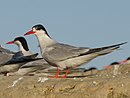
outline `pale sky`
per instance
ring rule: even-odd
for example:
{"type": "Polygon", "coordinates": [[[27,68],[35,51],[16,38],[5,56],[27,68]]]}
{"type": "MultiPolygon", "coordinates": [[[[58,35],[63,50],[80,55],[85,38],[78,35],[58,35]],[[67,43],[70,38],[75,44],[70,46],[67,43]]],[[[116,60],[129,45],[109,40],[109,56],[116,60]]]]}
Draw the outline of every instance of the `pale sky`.
{"type": "MultiPolygon", "coordinates": [[[[93,47],[91,48],[105,46],[127,41],[129,43],[123,46],[122,46],[121,50],[117,51],[105,56],[99,57],[87,64],[83,66],[81,66],[86,68],[95,66],[99,68],[102,68],[102,66],[110,64],[111,62],[118,61],[125,59],[130,56],[130,4],[130,0],[63,0],[10,0],[1,0],[0,3],[0,38],[0,44],[6,48],[13,51],[17,51],[17,47],[14,45],[5,45],[5,43],[14,39],[15,37],[22,36],[29,30],[30,30],[32,26],[39,23],[43,24],[46,28],[51,37],[60,42],[76,46],[89,47],[93,47]]],[[[34,53],[40,51],[37,47],[38,44],[35,36],[30,36],[24,37],[27,39],[29,46],[30,50],[34,53]]]]}

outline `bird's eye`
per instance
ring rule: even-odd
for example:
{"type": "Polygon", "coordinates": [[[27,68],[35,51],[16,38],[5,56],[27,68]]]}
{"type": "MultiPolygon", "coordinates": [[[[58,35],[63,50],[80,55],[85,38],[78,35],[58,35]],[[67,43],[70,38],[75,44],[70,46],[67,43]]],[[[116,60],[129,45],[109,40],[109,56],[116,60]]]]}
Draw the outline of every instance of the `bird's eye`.
{"type": "Polygon", "coordinates": [[[34,33],[36,30],[35,28],[32,29],[34,33]]]}

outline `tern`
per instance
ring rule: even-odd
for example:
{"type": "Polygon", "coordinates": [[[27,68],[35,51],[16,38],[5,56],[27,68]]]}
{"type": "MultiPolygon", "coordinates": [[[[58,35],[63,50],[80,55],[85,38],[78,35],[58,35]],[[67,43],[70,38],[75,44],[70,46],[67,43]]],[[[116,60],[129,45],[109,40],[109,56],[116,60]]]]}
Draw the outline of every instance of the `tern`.
{"type": "Polygon", "coordinates": [[[119,62],[114,62],[109,65],[114,66],[113,73],[113,75],[115,75],[119,74],[119,70],[120,64],[119,62]]]}
{"type": "Polygon", "coordinates": [[[11,59],[13,57],[11,56],[15,54],[15,52],[11,51],[7,49],[6,49],[0,45],[0,65],[6,63],[7,61],[7,59],[11,59]]]}
{"type": "Polygon", "coordinates": [[[16,38],[12,41],[5,43],[8,44],[16,44],[18,47],[18,51],[22,53],[24,57],[25,56],[32,55],[32,54],[29,50],[27,42],[24,37],[18,37],[16,38]]]}
{"type": "MultiPolygon", "coordinates": [[[[49,68],[49,64],[43,59],[40,59],[40,60],[28,62],[29,63],[24,64],[20,67],[18,71],[6,74],[9,76],[12,75],[25,75],[31,72],[33,72],[37,70],[45,69],[49,68]]],[[[22,56],[37,55],[38,55],[38,53],[34,54],[33,55],[31,51],[29,51],[29,49],[26,39],[23,37],[18,37],[16,38],[12,41],[5,43],[8,44],[16,44],[18,47],[18,53],[22,54],[22,56]]]]}
{"type": "Polygon", "coordinates": [[[113,68],[113,75],[115,75],[119,74],[119,68],[121,64],[120,62],[114,62],[109,65],[103,67],[106,69],[110,69],[113,68]]]}
{"type": "Polygon", "coordinates": [[[38,25],[34,25],[32,28],[32,30],[28,31],[25,35],[35,34],[36,38],[37,37],[40,47],[40,51],[41,49],[42,56],[49,64],[53,66],[58,67],[58,70],[55,76],[52,76],[52,78],[66,78],[69,72],[69,68],[72,68],[80,66],[87,63],[97,57],[100,56],[113,52],[115,50],[117,50],[121,47],[119,46],[128,43],[126,42],[114,45],[104,47],[96,48],[80,47],[73,46],[66,44],[60,43],[52,39],[43,25],[39,24],[38,25]],[[63,70],[61,69],[66,69],[66,74],[63,76],[59,76],[60,70],[63,70]]]}
{"type": "Polygon", "coordinates": [[[12,72],[13,72],[17,71],[20,67],[21,66],[27,63],[28,62],[38,60],[42,58],[34,59],[36,56],[37,55],[23,56],[19,56],[21,57],[15,56],[15,53],[13,53],[11,54],[6,52],[6,48],[4,52],[2,51],[0,54],[1,55],[0,62],[1,60],[0,67],[0,73],[7,75],[7,73],[12,72]]]}
{"type": "Polygon", "coordinates": [[[130,57],[127,58],[127,59],[120,62],[120,64],[130,64],[130,57]]]}
{"type": "MultiPolygon", "coordinates": [[[[0,57],[1,55],[0,60],[0,73],[6,74],[10,72],[14,72],[18,70],[21,66],[29,62],[37,60],[39,60],[42,58],[36,58],[38,54],[39,53],[33,54],[32,54],[28,52],[25,53],[25,50],[23,53],[23,49],[22,48],[19,49],[22,49],[22,50],[17,52],[13,52],[9,50],[2,47],[0,47],[0,57]]],[[[15,40],[16,44],[19,45],[18,43],[19,43],[17,39],[17,42],[15,38],[15,40]]],[[[6,43],[9,44],[11,44],[11,42],[6,43]]],[[[26,48],[27,50],[27,47],[26,48]]]]}
{"type": "Polygon", "coordinates": [[[12,58],[8,63],[12,63],[24,61],[29,60],[35,59],[38,55],[38,53],[33,54],[30,52],[26,41],[25,38],[21,37],[18,37],[14,39],[14,41],[7,42],[6,44],[16,44],[17,45],[19,49],[18,52],[14,53],[13,57],[12,58]]]}

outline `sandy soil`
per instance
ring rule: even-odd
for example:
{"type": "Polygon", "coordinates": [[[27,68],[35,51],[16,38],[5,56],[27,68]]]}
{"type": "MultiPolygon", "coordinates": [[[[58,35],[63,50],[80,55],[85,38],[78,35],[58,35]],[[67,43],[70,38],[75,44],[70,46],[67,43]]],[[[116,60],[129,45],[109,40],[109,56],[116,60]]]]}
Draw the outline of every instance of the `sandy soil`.
{"type": "Polygon", "coordinates": [[[101,71],[94,70],[92,71],[79,73],[71,74],[70,75],[68,78],[64,79],[51,79],[44,76],[36,75],[38,76],[5,76],[1,75],[0,78],[0,98],[130,98],[130,65],[122,65],[119,70],[119,74],[117,76],[113,76],[113,68],[105,70],[99,70],[101,71]],[[84,76],[85,77],[80,77],[80,76],[84,76]]]}

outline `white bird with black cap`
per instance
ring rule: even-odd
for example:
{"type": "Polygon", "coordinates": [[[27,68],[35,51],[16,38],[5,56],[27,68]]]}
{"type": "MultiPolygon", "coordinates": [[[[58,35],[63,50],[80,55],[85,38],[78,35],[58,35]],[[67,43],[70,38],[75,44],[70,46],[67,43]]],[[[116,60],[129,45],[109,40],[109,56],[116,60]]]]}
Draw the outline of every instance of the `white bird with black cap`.
{"type": "Polygon", "coordinates": [[[52,76],[52,78],[66,78],[69,71],[69,68],[72,68],[77,67],[86,63],[87,63],[93,59],[99,56],[107,54],[112,52],[120,48],[120,45],[126,44],[127,42],[122,43],[114,45],[104,47],[96,48],[81,47],[77,47],[61,43],[58,42],[52,39],[47,32],[47,31],[43,25],[40,24],[33,26],[31,31],[27,32],[25,35],[35,34],[38,40],[40,47],[43,58],[51,65],[59,68],[55,76],[52,76]],[[61,69],[66,69],[66,74],[63,76],[59,76],[60,70],[63,70],[61,69]]]}
{"type": "MultiPolygon", "coordinates": [[[[49,66],[49,65],[44,59],[40,59],[40,60],[30,62],[25,64],[20,67],[18,71],[6,74],[9,75],[25,75],[32,72],[39,70],[46,69],[46,71],[48,67],[50,69],[54,67],[49,66]]],[[[34,55],[38,55],[38,53],[34,54],[31,54],[33,53],[29,51],[29,49],[26,39],[23,37],[18,37],[16,38],[12,41],[5,43],[8,44],[16,44],[18,47],[18,54],[22,54],[24,56],[34,55]]]]}
{"type": "MultiPolygon", "coordinates": [[[[0,48],[0,57],[1,55],[0,60],[0,73],[2,74],[6,74],[7,76],[7,73],[13,72],[17,71],[20,67],[29,62],[42,59],[43,58],[36,58],[38,54],[39,53],[33,54],[32,54],[28,51],[22,51],[25,49],[22,49],[23,47],[18,48],[21,50],[17,52],[13,52],[9,50],[5,49],[1,47],[0,48]]],[[[14,43],[15,43],[19,46],[21,46],[20,43],[21,45],[20,41],[19,41],[15,39],[14,41],[14,43]]],[[[9,44],[13,43],[13,40],[12,42],[8,42],[7,44],[9,44]]],[[[28,49],[28,47],[25,48],[28,49]]]]}
{"type": "Polygon", "coordinates": [[[24,37],[18,37],[16,38],[12,41],[5,43],[8,44],[16,44],[18,47],[18,51],[21,52],[22,52],[23,56],[33,55],[32,54],[32,52],[30,52],[28,46],[27,42],[24,37]]]}

